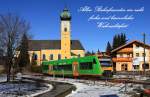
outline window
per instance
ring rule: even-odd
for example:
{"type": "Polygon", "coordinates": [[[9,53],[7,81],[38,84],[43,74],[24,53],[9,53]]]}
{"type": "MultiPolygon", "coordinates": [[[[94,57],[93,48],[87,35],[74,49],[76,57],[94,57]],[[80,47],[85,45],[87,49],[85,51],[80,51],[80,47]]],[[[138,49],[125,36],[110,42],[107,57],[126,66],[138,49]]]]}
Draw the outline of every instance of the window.
{"type": "Polygon", "coordinates": [[[58,60],[62,59],[61,58],[61,54],[58,54],[58,60]]]}
{"type": "Polygon", "coordinates": [[[95,58],[94,60],[93,58],[93,64],[96,64],[97,63],[95,58]]]}
{"type": "Polygon", "coordinates": [[[92,64],[93,66],[92,62],[82,62],[84,63],[80,63],[80,69],[85,70],[89,70],[93,69],[93,68],[92,64]]]}
{"type": "Polygon", "coordinates": [[[123,57],[123,54],[120,54],[120,57],[123,57]]]}
{"type": "Polygon", "coordinates": [[[149,65],[150,64],[146,63],[142,65],[143,69],[149,69],[149,65]]]}
{"type": "MultiPolygon", "coordinates": [[[[143,58],[144,57],[144,53],[142,53],[143,58]]],[[[145,55],[146,57],[146,52],[145,55]]]]}
{"type": "Polygon", "coordinates": [[[101,66],[104,67],[112,67],[111,61],[100,61],[101,66]]]}
{"type": "Polygon", "coordinates": [[[53,54],[50,54],[50,60],[53,60],[53,54]]]}
{"type": "Polygon", "coordinates": [[[43,54],[43,60],[46,60],[46,56],[47,55],[43,54]]]}
{"type": "Polygon", "coordinates": [[[134,70],[135,69],[139,69],[139,65],[133,65],[134,70]]]}
{"type": "Polygon", "coordinates": [[[127,71],[128,69],[128,64],[122,64],[121,67],[121,71],[127,71]]]}
{"type": "Polygon", "coordinates": [[[136,48],[139,48],[139,45],[136,45],[136,48]]]}
{"type": "Polygon", "coordinates": [[[65,26],[64,31],[67,32],[67,28],[65,26]]]}
{"type": "Polygon", "coordinates": [[[136,57],[139,57],[139,53],[136,53],[136,57]]]}
{"type": "Polygon", "coordinates": [[[127,54],[127,57],[130,57],[130,54],[127,54]]]}
{"type": "Polygon", "coordinates": [[[33,54],[33,59],[35,60],[39,59],[38,58],[37,54],[33,54]]]}
{"type": "Polygon", "coordinates": [[[53,70],[59,71],[63,70],[68,71],[72,71],[72,64],[66,64],[64,65],[55,65],[53,66],[53,70]]]}
{"type": "Polygon", "coordinates": [[[80,57],[80,54],[78,54],[78,57],[80,57]]]}

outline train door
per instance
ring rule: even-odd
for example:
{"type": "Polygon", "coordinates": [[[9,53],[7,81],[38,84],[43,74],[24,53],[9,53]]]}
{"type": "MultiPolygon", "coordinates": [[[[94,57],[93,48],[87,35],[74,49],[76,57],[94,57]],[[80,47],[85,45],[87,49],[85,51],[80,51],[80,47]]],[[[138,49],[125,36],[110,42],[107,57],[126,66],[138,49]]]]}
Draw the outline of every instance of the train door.
{"type": "Polygon", "coordinates": [[[73,65],[73,76],[75,77],[79,76],[78,67],[78,62],[73,62],[72,67],[73,65]]]}
{"type": "Polygon", "coordinates": [[[53,68],[52,65],[49,65],[49,70],[48,71],[50,72],[48,72],[51,76],[53,72],[52,73],[53,68]]]}

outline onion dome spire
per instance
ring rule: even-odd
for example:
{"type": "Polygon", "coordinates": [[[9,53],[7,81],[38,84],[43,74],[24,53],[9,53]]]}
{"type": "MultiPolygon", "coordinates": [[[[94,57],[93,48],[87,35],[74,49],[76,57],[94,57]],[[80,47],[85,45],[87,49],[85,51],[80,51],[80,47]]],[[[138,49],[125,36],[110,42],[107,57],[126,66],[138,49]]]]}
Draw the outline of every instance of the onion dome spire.
{"type": "Polygon", "coordinates": [[[69,10],[66,8],[65,7],[60,16],[61,21],[62,20],[71,20],[71,16],[69,10]]]}

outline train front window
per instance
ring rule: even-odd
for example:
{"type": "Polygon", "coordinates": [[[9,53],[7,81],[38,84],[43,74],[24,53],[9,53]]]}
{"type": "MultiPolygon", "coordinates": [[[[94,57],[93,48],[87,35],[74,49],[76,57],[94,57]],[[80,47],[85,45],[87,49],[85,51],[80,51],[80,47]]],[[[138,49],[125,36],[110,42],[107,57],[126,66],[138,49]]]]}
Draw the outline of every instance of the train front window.
{"type": "Polygon", "coordinates": [[[93,64],[96,64],[96,59],[93,59],[93,64]]]}
{"type": "Polygon", "coordinates": [[[84,62],[80,63],[80,69],[83,70],[89,70],[93,69],[93,65],[92,67],[93,63],[91,62],[84,62]]]}

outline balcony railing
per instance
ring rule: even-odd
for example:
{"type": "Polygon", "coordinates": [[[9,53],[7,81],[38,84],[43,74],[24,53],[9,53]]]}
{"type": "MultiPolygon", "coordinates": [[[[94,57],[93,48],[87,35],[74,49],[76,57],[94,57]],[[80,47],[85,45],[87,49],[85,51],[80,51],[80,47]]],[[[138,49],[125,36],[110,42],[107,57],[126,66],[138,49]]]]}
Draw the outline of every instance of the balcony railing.
{"type": "Polygon", "coordinates": [[[124,53],[133,52],[133,48],[125,48],[120,50],[117,52],[124,53]]]}
{"type": "Polygon", "coordinates": [[[112,61],[115,62],[132,62],[132,57],[122,57],[118,58],[112,58],[112,61]]]}

